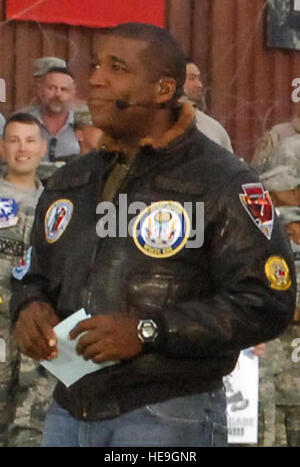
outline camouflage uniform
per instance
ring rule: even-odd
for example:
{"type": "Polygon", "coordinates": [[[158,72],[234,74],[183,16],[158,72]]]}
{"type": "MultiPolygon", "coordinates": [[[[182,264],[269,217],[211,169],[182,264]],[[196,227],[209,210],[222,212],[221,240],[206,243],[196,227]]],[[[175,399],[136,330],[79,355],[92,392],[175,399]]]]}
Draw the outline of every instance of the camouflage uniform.
{"type": "Polygon", "coordinates": [[[271,153],[276,146],[282,141],[286,138],[297,135],[300,135],[300,117],[294,117],[290,122],[286,122],[276,125],[266,132],[259,138],[251,163],[251,165],[255,167],[260,171],[264,165],[271,157],[271,153]]]}
{"type": "Polygon", "coordinates": [[[292,343],[295,337],[300,338],[300,325],[296,323],[289,326],[283,335],[276,339],[267,343],[264,355],[260,359],[260,382],[259,405],[260,420],[259,421],[259,445],[267,447],[274,446],[300,446],[300,405],[299,390],[300,386],[299,363],[292,362],[292,354],[293,350],[292,343]]]}
{"type": "MultiPolygon", "coordinates": [[[[260,358],[260,395],[259,399],[260,407],[259,446],[300,446],[300,382],[299,363],[292,360],[292,355],[295,349],[292,344],[295,339],[299,339],[298,348],[300,344],[300,321],[294,321],[280,337],[266,344],[265,354],[260,358]]],[[[300,154],[300,135],[283,139],[271,152],[270,157],[264,163],[261,179],[275,201],[276,210],[283,225],[285,226],[293,222],[300,222],[300,203],[298,198],[300,183],[300,166],[298,158],[300,154]]],[[[296,307],[300,309],[300,246],[291,241],[291,245],[294,252],[298,290],[296,307]]]]}
{"type": "Polygon", "coordinates": [[[29,244],[30,234],[34,217],[35,209],[38,199],[42,191],[42,185],[36,190],[24,190],[9,183],[0,176],[1,219],[3,223],[0,229],[0,336],[5,345],[5,357],[0,360],[0,446],[7,445],[37,445],[41,436],[41,424],[49,397],[52,385],[46,376],[38,376],[38,367],[36,363],[27,357],[21,357],[10,334],[9,302],[11,293],[10,288],[10,278],[12,268],[17,265],[29,244]],[[4,214],[6,199],[14,199],[18,206],[16,215],[18,219],[16,225],[7,225],[4,214]]]}
{"type": "MultiPolygon", "coordinates": [[[[59,161],[53,162],[42,161],[39,165],[37,169],[37,175],[39,179],[43,182],[47,180],[50,176],[52,176],[57,169],[63,166],[67,162],[63,161],[59,161]]],[[[71,156],[66,156],[71,158],[73,157],[71,156]]]]}

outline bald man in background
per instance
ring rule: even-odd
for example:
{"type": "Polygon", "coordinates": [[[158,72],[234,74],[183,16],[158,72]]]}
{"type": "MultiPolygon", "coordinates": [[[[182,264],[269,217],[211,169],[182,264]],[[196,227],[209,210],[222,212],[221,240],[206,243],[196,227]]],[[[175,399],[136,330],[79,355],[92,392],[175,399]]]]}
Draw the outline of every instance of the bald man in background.
{"type": "Polygon", "coordinates": [[[186,63],[186,79],[184,85],[184,90],[185,96],[182,100],[188,100],[193,104],[196,109],[196,127],[209,138],[229,151],[233,153],[233,150],[229,135],[219,122],[206,114],[200,109],[203,108],[203,85],[199,68],[194,62],[187,58],[186,63]]]}

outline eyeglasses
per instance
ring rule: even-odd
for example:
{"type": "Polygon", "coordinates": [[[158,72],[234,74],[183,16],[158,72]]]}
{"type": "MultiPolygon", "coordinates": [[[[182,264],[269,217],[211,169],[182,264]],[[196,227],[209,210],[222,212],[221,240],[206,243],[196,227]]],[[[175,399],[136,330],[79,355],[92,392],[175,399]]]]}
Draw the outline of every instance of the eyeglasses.
{"type": "Polygon", "coordinates": [[[55,138],[51,138],[49,142],[49,158],[50,162],[54,162],[55,160],[55,153],[57,142],[57,138],[53,137],[55,138]]]}

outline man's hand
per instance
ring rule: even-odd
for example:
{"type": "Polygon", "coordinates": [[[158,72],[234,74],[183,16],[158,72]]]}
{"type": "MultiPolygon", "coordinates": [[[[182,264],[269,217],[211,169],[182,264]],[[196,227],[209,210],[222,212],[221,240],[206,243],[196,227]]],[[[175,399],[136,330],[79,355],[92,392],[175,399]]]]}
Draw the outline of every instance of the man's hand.
{"type": "Polygon", "coordinates": [[[80,338],[76,349],[78,354],[83,356],[85,360],[91,359],[94,363],[98,363],[104,361],[127,359],[138,355],[142,350],[142,344],[137,335],[137,327],[139,319],[130,316],[122,315],[98,315],[82,321],[71,331],[70,338],[74,339],[82,333],[86,333],[80,338]]]}
{"type": "Polygon", "coordinates": [[[300,320],[300,308],[296,308],[295,310],[294,317],[293,321],[295,322],[299,322],[300,320]]]}
{"type": "Polygon", "coordinates": [[[45,359],[50,360],[57,357],[57,338],[52,328],[59,323],[59,319],[54,310],[49,304],[35,301],[29,304],[20,312],[13,334],[17,344],[21,351],[23,353],[36,360],[41,360],[45,359]]]}
{"type": "Polygon", "coordinates": [[[264,355],[265,351],[265,348],[266,344],[264,343],[262,343],[257,345],[252,348],[252,353],[256,356],[260,357],[264,355]]]}

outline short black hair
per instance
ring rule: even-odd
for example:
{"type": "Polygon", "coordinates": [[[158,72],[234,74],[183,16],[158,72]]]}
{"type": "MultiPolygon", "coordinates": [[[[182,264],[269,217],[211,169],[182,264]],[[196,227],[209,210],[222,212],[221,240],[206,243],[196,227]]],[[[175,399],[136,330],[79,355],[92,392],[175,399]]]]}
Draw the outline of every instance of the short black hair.
{"type": "Polygon", "coordinates": [[[71,71],[66,67],[53,66],[52,68],[51,66],[43,76],[44,77],[50,73],[60,73],[65,74],[69,76],[74,80],[74,77],[71,71]]]}
{"type": "Polygon", "coordinates": [[[148,44],[151,58],[146,64],[150,72],[156,73],[157,78],[164,76],[175,78],[176,83],[176,89],[174,97],[176,100],[183,95],[183,88],[186,77],[185,57],[181,47],[166,29],[151,24],[141,23],[132,23],[121,24],[108,30],[107,35],[118,36],[130,39],[135,39],[144,41],[148,44]]]}
{"type": "Polygon", "coordinates": [[[5,134],[7,126],[11,123],[15,122],[27,124],[36,124],[38,127],[40,131],[42,137],[44,138],[43,133],[43,127],[39,120],[35,117],[29,113],[22,112],[18,112],[13,114],[6,120],[3,131],[3,139],[5,138],[5,134]]]}
{"type": "Polygon", "coordinates": [[[195,64],[194,60],[190,57],[188,56],[186,56],[185,59],[185,63],[188,64],[192,63],[195,64]]]}

